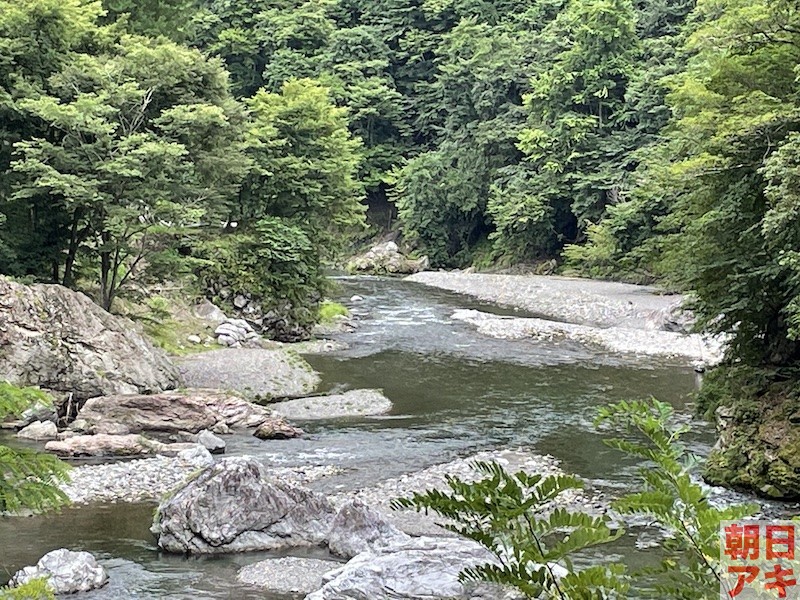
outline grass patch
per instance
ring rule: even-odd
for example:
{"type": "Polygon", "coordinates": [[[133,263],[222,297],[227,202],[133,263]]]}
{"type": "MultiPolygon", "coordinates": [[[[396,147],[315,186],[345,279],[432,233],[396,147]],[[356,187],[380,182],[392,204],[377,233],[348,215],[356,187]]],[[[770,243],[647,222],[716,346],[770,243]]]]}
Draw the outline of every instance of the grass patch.
{"type": "Polygon", "coordinates": [[[343,305],[339,303],[330,301],[324,301],[320,306],[318,315],[321,323],[331,323],[335,321],[337,317],[343,316],[348,317],[349,313],[348,309],[343,305]]]}

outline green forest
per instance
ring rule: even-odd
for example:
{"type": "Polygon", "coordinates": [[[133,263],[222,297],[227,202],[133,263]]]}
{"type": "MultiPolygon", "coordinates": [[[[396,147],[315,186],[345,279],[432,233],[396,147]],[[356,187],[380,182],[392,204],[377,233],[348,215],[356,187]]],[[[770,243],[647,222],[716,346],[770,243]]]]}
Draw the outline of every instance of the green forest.
{"type": "MultiPolygon", "coordinates": [[[[325,303],[333,287],[327,275],[376,241],[393,239],[413,258],[428,257],[432,269],[545,273],[660,286],[667,293],[685,293],[695,332],[725,338],[725,359],[706,373],[695,400],[699,415],[727,419],[726,443],[713,449],[703,468],[704,480],[779,499],[800,499],[800,388],[800,5],[790,0],[0,0],[0,274],[22,283],[54,283],[89,294],[105,311],[122,313],[153,298],[151,290],[176,285],[191,300],[205,299],[239,317],[238,297],[259,308],[258,334],[282,342],[308,340],[321,315],[347,313],[345,307],[325,303]]],[[[519,532],[520,516],[578,485],[571,478],[514,478],[497,466],[481,464],[484,479],[475,486],[451,478],[452,496],[434,492],[396,501],[404,508],[430,509],[463,523],[457,531],[487,545],[485,531],[468,523],[493,520],[509,530],[512,541],[530,549],[530,535],[556,538],[554,549],[533,552],[541,575],[526,572],[527,561],[471,572],[473,579],[512,584],[534,598],[544,590],[562,598],[626,597],[629,581],[619,572],[598,567],[560,585],[548,562],[618,538],[606,520],[558,513],[519,532]],[[499,490],[494,513],[479,503],[499,490]],[[580,534],[562,538],[565,526],[580,534]]],[[[679,438],[690,429],[668,425],[673,410],[665,404],[630,401],[604,408],[598,422],[645,438],[641,445],[615,438],[610,445],[656,466],[642,471],[643,491],[619,502],[619,511],[646,515],[674,534],[674,556],[690,556],[669,598],[716,598],[719,574],[706,560],[718,547],[718,522],[748,514],[746,509],[716,510],[690,472],[694,466],[679,438]]],[[[0,510],[58,505],[66,498],[47,485],[0,497],[0,510]]],[[[9,467],[24,481],[38,470],[65,479],[61,463],[31,452],[9,467]]],[[[39,391],[0,389],[0,416],[19,415],[39,391]]]]}
{"type": "Polygon", "coordinates": [[[702,403],[709,412],[738,389],[755,399],[773,393],[782,419],[795,412],[793,388],[800,351],[800,84],[800,13],[790,0],[255,0],[172,0],[168,2],[60,0],[0,1],[0,273],[31,281],[55,282],[91,292],[106,310],[135,286],[181,279],[199,296],[230,306],[230,291],[246,291],[285,319],[272,338],[306,338],[327,287],[322,271],[366,239],[387,230],[399,231],[406,246],[439,268],[555,264],[562,273],[635,282],[658,282],[670,289],[689,292],[698,330],[730,335],[727,366],[713,372],[702,403]]]}

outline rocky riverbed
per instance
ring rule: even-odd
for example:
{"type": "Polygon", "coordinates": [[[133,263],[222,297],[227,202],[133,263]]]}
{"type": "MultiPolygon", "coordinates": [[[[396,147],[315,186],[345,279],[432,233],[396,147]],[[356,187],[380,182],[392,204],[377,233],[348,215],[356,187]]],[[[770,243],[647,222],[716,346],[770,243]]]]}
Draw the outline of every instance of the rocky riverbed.
{"type": "Polygon", "coordinates": [[[539,341],[570,341],[602,347],[608,352],[683,358],[698,366],[713,366],[723,358],[724,340],[691,333],[691,316],[682,310],[683,295],[667,294],[654,287],[553,276],[480,274],[459,272],[424,272],[407,277],[408,281],[455,292],[538,315],[534,317],[499,316],[475,310],[456,310],[451,317],[475,326],[481,334],[500,339],[516,340],[531,339],[539,341]]]}

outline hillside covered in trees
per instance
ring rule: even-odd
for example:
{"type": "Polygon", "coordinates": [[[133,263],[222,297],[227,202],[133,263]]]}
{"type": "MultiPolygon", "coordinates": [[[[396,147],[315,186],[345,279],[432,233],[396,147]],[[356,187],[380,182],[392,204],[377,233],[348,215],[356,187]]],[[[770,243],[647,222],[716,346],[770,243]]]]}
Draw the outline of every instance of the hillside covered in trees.
{"type": "MultiPolygon", "coordinates": [[[[713,373],[702,395],[706,410],[729,404],[741,423],[768,398],[771,414],[782,425],[799,409],[794,391],[800,352],[800,272],[798,214],[800,203],[800,13],[790,0],[171,0],[164,2],[128,0],[0,0],[0,273],[28,280],[56,282],[91,292],[106,309],[138,286],[180,279],[196,294],[229,306],[240,291],[258,298],[262,309],[285,317],[273,337],[295,339],[305,336],[326,288],[321,266],[373,232],[397,228],[409,248],[430,257],[433,267],[486,267],[554,261],[567,273],[640,282],[656,281],[691,294],[699,329],[731,336],[726,366],[713,373]]],[[[733,475],[742,450],[713,459],[713,477],[773,493],[763,478],[800,491],[800,457],[793,455],[776,467],[750,455],[751,466],[733,475]]],[[[786,445],[794,447],[793,430],[783,430],[786,445]]]]}

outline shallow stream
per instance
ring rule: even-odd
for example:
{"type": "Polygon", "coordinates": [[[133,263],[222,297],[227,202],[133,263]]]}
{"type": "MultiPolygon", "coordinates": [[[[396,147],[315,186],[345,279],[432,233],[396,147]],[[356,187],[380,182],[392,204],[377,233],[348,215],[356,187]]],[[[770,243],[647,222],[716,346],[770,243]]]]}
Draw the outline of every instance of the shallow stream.
{"type": "MultiPolygon", "coordinates": [[[[456,308],[477,308],[494,313],[528,315],[481,304],[469,298],[398,280],[362,277],[339,279],[341,299],[351,306],[360,326],[355,332],[334,336],[349,346],[347,350],[306,357],[322,377],[321,391],[380,387],[395,405],[386,417],[302,424],[308,435],[298,440],[262,442],[246,435],[227,438],[229,453],[258,455],[268,463],[286,465],[332,464],[342,468],[342,474],[315,482],[314,487],[328,493],[363,486],[482,450],[519,446],[560,459],[563,469],[586,478],[593,485],[611,496],[623,492],[636,480],[636,465],[605,445],[591,424],[598,406],[618,400],[655,396],[674,405],[680,414],[689,420],[691,395],[697,384],[695,372],[681,361],[655,360],[609,354],[572,343],[502,341],[481,336],[468,325],[448,318],[456,308]],[[349,303],[352,295],[364,297],[362,302],[349,303]]],[[[236,583],[235,574],[240,566],[262,559],[265,555],[253,554],[207,559],[184,558],[159,553],[148,530],[154,506],[111,504],[71,508],[54,515],[0,520],[0,583],[21,566],[35,563],[44,553],[59,547],[92,551],[108,566],[112,583],[104,589],[81,596],[87,600],[134,598],[188,600],[202,598],[270,598],[261,592],[236,583]]],[[[603,550],[604,558],[640,565],[649,561],[656,550],[638,551],[632,535],[603,550]]],[[[696,452],[706,454],[714,434],[708,424],[696,423],[691,444],[696,452]]]]}

